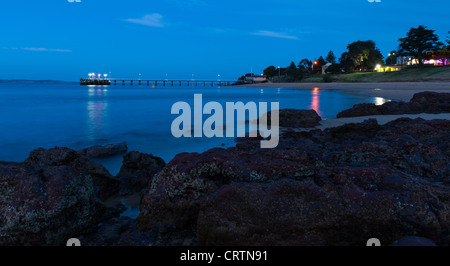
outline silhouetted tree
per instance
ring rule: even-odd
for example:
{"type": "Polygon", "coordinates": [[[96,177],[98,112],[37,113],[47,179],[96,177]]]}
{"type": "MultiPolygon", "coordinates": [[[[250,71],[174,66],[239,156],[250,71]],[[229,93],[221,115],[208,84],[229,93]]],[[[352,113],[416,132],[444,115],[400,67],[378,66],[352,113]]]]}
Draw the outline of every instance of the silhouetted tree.
{"type": "Polygon", "coordinates": [[[334,51],[329,51],[329,52],[326,58],[325,59],[328,63],[335,64],[336,62],[336,57],[333,52],[334,51]]]}
{"type": "Polygon", "coordinates": [[[342,73],[342,65],[339,63],[335,63],[333,64],[326,69],[326,73],[338,74],[342,73]]]}
{"type": "Polygon", "coordinates": [[[355,66],[355,62],[351,59],[349,53],[347,52],[343,52],[341,56],[339,61],[340,61],[341,68],[346,72],[349,73],[354,72],[355,66]]]}
{"type": "Polygon", "coordinates": [[[431,58],[431,53],[440,49],[443,43],[439,42],[439,38],[434,32],[434,30],[427,29],[426,26],[421,25],[416,28],[411,28],[408,32],[406,37],[399,39],[400,45],[400,53],[403,55],[407,55],[412,56],[419,61],[419,66],[423,66],[423,60],[431,58]]]}
{"type": "Polygon", "coordinates": [[[264,73],[265,76],[269,79],[273,77],[278,75],[278,72],[276,68],[274,67],[276,66],[270,66],[266,68],[263,73],[264,73]]]}
{"type": "Polygon", "coordinates": [[[313,72],[319,74],[323,73],[322,72],[322,68],[326,63],[322,56],[320,56],[319,59],[315,60],[313,66],[313,72]]]}
{"type": "Polygon", "coordinates": [[[397,62],[397,58],[399,54],[397,51],[391,51],[388,58],[386,58],[386,64],[389,65],[395,65],[397,62]]]}
{"type": "Polygon", "coordinates": [[[313,62],[307,59],[302,59],[299,63],[298,67],[301,73],[306,73],[310,74],[312,70],[312,68],[313,62]]]}
{"type": "Polygon", "coordinates": [[[348,56],[351,61],[353,61],[353,66],[354,70],[366,71],[372,69],[374,69],[377,64],[383,64],[383,56],[380,51],[376,46],[374,41],[368,40],[370,41],[357,41],[352,43],[348,45],[347,50],[348,48],[348,56]]]}
{"type": "Polygon", "coordinates": [[[297,67],[295,63],[292,61],[290,65],[286,70],[286,73],[289,79],[288,81],[294,81],[302,78],[300,77],[299,76],[299,72],[297,67]]]}

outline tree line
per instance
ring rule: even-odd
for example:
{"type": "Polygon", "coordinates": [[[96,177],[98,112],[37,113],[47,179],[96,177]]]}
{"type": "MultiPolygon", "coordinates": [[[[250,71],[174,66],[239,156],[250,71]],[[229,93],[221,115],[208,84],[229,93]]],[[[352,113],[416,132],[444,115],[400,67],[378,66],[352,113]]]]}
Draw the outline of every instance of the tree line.
{"type": "MultiPolygon", "coordinates": [[[[410,56],[418,61],[418,67],[422,67],[426,59],[441,59],[444,61],[450,59],[450,41],[448,35],[446,41],[446,45],[439,41],[439,37],[436,35],[434,30],[429,29],[425,26],[421,25],[416,28],[411,28],[405,37],[399,39],[399,45],[398,49],[391,52],[384,62],[384,57],[374,41],[372,40],[364,41],[357,41],[349,44],[346,51],[338,59],[332,50],[328,54],[324,59],[321,55],[317,60],[302,59],[297,65],[293,60],[288,67],[281,67],[269,66],[264,71],[264,75],[270,80],[274,82],[293,82],[301,80],[315,74],[322,74],[322,68],[329,64],[325,72],[334,74],[373,71],[377,65],[384,65],[382,64],[392,65],[396,64],[398,56],[410,56]]],[[[250,72],[239,79],[244,80],[246,76],[254,75],[250,72]]]]}

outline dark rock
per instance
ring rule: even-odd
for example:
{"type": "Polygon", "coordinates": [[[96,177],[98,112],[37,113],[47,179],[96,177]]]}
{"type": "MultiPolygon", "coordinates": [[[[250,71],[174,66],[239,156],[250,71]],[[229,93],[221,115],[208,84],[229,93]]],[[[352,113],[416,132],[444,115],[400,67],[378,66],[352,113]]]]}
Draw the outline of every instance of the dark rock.
{"type": "Polygon", "coordinates": [[[86,174],[92,177],[96,194],[100,200],[104,200],[119,193],[120,182],[107,171],[103,166],[92,161],[86,157],[70,149],[57,147],[52,149],[47,150],[40,148],[31,152],[29,158],[25,159],[24,163],[38,170],[51,166],[68,166],[79,172],[81,174],[86,174]]]}
{"type": "Polygon", "coordinates": [[[358,104],[354,105],[351,109],[344,110],[339,113],[338,112],[337,118],[350,117],[366,116],[373,115],[380,115],[382,114],[380,110],[375,104],[369,103],[361,103],[363,104],[358,104]]]}
{"type": "Polygon", "coordinates": [[[425,92],[421,92],[414,95],[410,102],[411,105],[420,106],[425,112],[436,113],[446,113],[450,112],[450,93],[425,92]]]}
{"type": "Polygon", "coordinates": [[[377,120],[373,119],[369,119],[361,123],[352,123],[346,124],[338,127],[325,129],[325,133],[329,134],[331,137],[339,139],[340,141],[345,140],[349,141],[350,140],[360,140],[375,136],[381,128],[378,124],[377,120]]]}
{"type": "Polygon", "coordinates": [[[137,228],[136,221],[127,217],[117,217],[109,220],[103,223],[99,226],[97,231],[91,234],[83,235],[78,237],[82,243],[83,246],[148,246],[152,245],[155,241],[156,235],[149,232],[140,232],[137,228]]]}
{"type": "MultiPolygon", "coordinates": [[[[280,127],[301,128],[313,128],[320,125],[321,118],[315,110],[308,110],[286,109],[280,109],[279,112],[279,123],[280,127]]],[[[268,125],[272,124],[271,123],[271,112],[267,113],[268,125]]]]}
{"type": "Polygon", "coordinates": [[[138,221],[140,230],[156,230],[169,234],[195,227],[202,244],[227,245],[260,245],[270,244],[279,245],[364,245],[369,237],[376,237],[378,231],[384,243],[390,243],[406,235],[422,235],[440,244],[449,243],[450,197],[448,190],[450,168],[448,160],[450,122],[445,120],[400,119],[382,126],[372,119],[360,124],[350,124],[332,129],[303,132],[287,131],[281,135],[279,147],[272,149],[259,149],[256,142],[251,139],[239,139],[237,147],[225,149],[213,149],[201,154],[180,154],[155,176],[149,189],[144,189],[138,221]],[[280,202],[269,205],[260,205],[267,198],[280,198],[280,202]],[[339,211],[329,213],[329,221],[324,212],[330,206],[339,211]],[[288,192],[290,185],[294,191],[288,192]],[[284,191],[278,194],[271,191],[284,191]]]}
{"type": "Polygon", "coordinates": [[[114,218],[119,218],[124,211],[126,211],[127,207],[121,202],[116,204],[114,205],[116,206],[108,207],[107,207],[101,219],[101,222],[105,222],[114,218]]]}
{"type": "Polygon", "coordinates": [[[378,107],[380,113],[384,115],[390,115],[409,114],[414,113],[415,108],[412,108],[411,104],[403,102],[390,101],[392,102],[387,102],[382,105],[378,107]]]}
{"type": "Polygon", "coordinates": [[[374,104],[358,104],[351,108],[340,112],[337,116],[338,118],[347,117],[353,117],[375,115],[390,115],[409,114],[432,113],[450,113],[450,93],[422,92],[414,95],[410,102],[388,102],[378,106],[374,104]]]}
{"type": "Polygon", "coordinates": [[[121,184],[120,192],[123,195],[135,192],[140,191],[150,185],[154,175],[161,171],[164,168],[165,164],[164,160],[158,157],[151,155],[133,151],[124,155],[123,165],[122,166],[120,172],[116,177],[120,180],[121,184]]]}
{"type": "Polygon", "coordinates": [[[361,169],[352,172],[340,172],[340,177],[334,177],[335,181],[320,185],[310,181],[281,180],[271,184],[245,183],[234,183],[223,187],[213,195],[199,215],[197,229],[199,243],[206,245],[233,246],[285,246],[364,245],[369,236],[376,236],[384,243],[390,243],[401,236],[418,231],[436,239],[442,232],[442,225],[438,217],[446,215],[444,210],[438,212],[440,216],[425,209],[429,206],[426,201],[435,200],[431,186],[417,183],[412,179],[405,179],[405,185],[416,199],[382,186],[383,170],[361,169]],[[364,187],[358,184],[358,180],[368,182],[358,174],[362,171],[368,171],[380,175],[369,176],[378,180],[378,189],[364,187]]]}
{"type": "Polygon", "coordinates": [[[36,155],[44,150],[38,150],[33,153],[25,163],[0,163],[0,245],[37,245],[41,246],[50,245],[64,245],[68,239],[72,238],[82,233],[87,233],[95,229],[104,209],[96,200],[92,176],[69,165],[65,165],[63,161],[53,164],[48,162],[63,159],[53,152],[56,158],[43,157],[42,160],[47,163],[36,164],[36,155]]]}
{"type": "Polygon", "coordinates": [[[126,153],[128,149],[127,143],[125,142],[121,142],[123,143],[118,143],[101,145],[97,145],[81,150],[77,152],[81,154],[92,158],[101,158],[110,157],[126,153]]]}

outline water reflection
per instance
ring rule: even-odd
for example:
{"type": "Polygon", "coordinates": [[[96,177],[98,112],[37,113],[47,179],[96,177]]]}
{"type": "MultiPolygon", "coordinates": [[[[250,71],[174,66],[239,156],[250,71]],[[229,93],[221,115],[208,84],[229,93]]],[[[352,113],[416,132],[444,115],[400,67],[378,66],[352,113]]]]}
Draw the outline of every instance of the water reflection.
{"type": "Polygon", "coordinates": [[[383,98],[379,97],[375,97],[374,100],[375,105],[382,105],[387,102],[387,100],[383,98]]]}
{"type": "Polygon", "coordinates": [[[104,133],[105,127],[107,114],[108,104],[105,99],[109,91],[105,88],[100,86],[89,87],[88,93],[89,99],[87,104],[88,118],[88,134],[91,140],[99,139],[104,138],[105,132],[104,133]]]}
{"type": "Polygon", "coordinates": [[[309,109],[312,109],[316,111],[319,116],[322,116],[322,113],[320,109],[320,92],[319,88],[314,88],[312,92],[312,97],[311,104],[309,107],[309,109]]]}

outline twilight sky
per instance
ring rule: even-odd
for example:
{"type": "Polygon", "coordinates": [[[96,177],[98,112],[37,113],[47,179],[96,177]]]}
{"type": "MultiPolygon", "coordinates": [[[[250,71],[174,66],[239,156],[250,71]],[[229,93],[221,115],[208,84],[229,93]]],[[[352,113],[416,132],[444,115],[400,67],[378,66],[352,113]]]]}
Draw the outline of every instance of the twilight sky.
{"type": "Polygon", "coordinates": [[[89,73],[112,73],[112,78],[139,78],[140,72],[143,79],[191,79],[193,74],[195,79],[229,79],[233,80],[250,71],[259,74],[269,65],[286,66],[292,61],[298,62],[305,57],[311,60],[324,56],[332,49],[338,58],[349,43],[358,40],[374,40],[385,56],[398,46],[398,38],[403,37],[410,28],[424,25],[436,31],[442,42],[450,29],[448,15],[450,0],[383,0],[379,3],[371,3],[367,0],[225,0],[83,0],[79,3],[71,0],[13,0],[0,2],[0,79],[49,79],[75,81],[89,73]]]}

